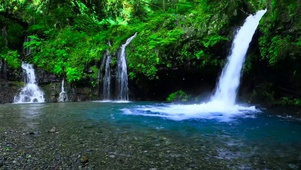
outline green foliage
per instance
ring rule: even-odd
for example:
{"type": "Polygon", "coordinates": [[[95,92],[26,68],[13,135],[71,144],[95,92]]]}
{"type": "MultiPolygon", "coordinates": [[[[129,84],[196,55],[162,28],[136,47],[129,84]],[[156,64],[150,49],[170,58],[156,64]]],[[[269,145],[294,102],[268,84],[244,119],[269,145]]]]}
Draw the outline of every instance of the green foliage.
{"type": "Polygon", "coordinates": [[[19,55],[17,51],[13,51],[6,48],[6,49],[1,51],[0,56],[0,58],[4,59],[7,63],[7,64],[13,68],[17,68],[21,67],[21,63],[19,59],[19,55]]]}
{"type": "Polygon", "coordinates": [[[50,38],[46,40],[41,39],[36,36],[30,36],[32,41],[25,43],[25,47],[30,47],[34,52],[32,56],[33,63],[41,67],[42,67],[49,71],[59,75],[66,75],[68,82],[77,81],[85,77],[86,75],[84,72],[86,65],[92,61],[101,59],[100,56],[108,46],[105,44],[104,37],[101,33],[97,33],[92,39],[87,33],[74,30],[69,28],[65,28],[60,30],[57,34],[50,38]]]}
{"type": "Polygon", "coordinates": [[[186,94],[184,91],[180,90],[177,91],[170,94],[169,95],[166,100],[169,102],[188,102],[188,101],[191,97],[191,96],[186,94]]]}
{"type": "MultiPolygon", "coordinates": [[[[276,81],[275,84],[280,84],[280,86],[284,87],[293,91],[299,91],[296,89],[300,89],[301,61],[300,54],[301,56],[301,42],[300,44],[301,30],[300,26],[301,24],[301,19],[299,15],[301,11],[301,0],[293,1],[292,0],[286,1],[276,0],[272,0],[270,4],[268,4],[269,9],[263,18],[260,25],[261,35],[259,40],[260,56],[259,60],[269,63],[270,69],[274,72],[270,74],[277,75],[277,78],[272,79],[271,81],[276,81]],[[280,82],[276,80],[281,80],[280,82]]],[[[294,103],[298,104],[299,102],[298,98],[290,96],[283,94],[284,97],[278,99],[277,104],[284,105],[294,105],[294,103]]]]}
{"type": "Polygon", "coordinates": [[[262,102],[271,104],[276,102],[275,96],[274,87],[271,83],[265,83],[258,85],[253,91],[250,97],[250,100],[253,102],[262,102]]]}
{"type": "Polygon", "coordinates": [[[301,54],[301,47],[299,42],[301,34],[301,27],[300,29],[301,20],[298,14],[301,10],[300,0],[296,1],[285,1],[273,0],[271,3],[271,11],[268,11],[266,15],[263,19],[262,23],[265,22],[260,27],[260,28],[264,34],[260,37],[260,41],[259,43],[262,56],[264,59],[268,59],[270,64],[273,65],[280,61],[285,59],[289,57],[294,60],[301,54]]]}
{"type": "Polygon", "coordinates": [[[66,71],[67,80],[70,82],[74,81],[79,80],[81,79],[82,71],[83,70],[81,70],[76,67],[77,68],[68,67],[67,66],[66,71]]]}
{"type": "Polygon", "coordinates": [[[229,39],[223,36],[217,35],[211,35],[210,37],[206,37],[202,42],[202,43],[205,48],[212,47],[218,43],[222,41],[226,41],[229,39]]]}
{"type": "Polygon", "coordinates": [[[301,106],[301,99],[299,98],[295,98],[284,96],[286,97],[282,97],[280,101],[275,104],[281,105],[284,106],[292,105],[290,106],[294,105],[297,106],[301,106]]]}
{"type": "MultiPolygon", "coordinates": [[[[129,77],[133,79],[142,74],[150,79],[158,79],[158,70],[184,69],[203,72],[206,68],[221,66],[225,61],[227,48],[233,38],[233,28],[240,26],[249,13],[253,13],[260,9],[268,8],[268,11],[261,21],[259,42],[260,54],[256,54],[256,61],[260,60],[267,61],[273,69],[285,70],[288,75],[292,73],[294,78],[301,74],[300,58],[301,52],[301,20],[299,16],[301,7],[300,0],[295,1],[291,0],[285,1],[277,0],[219,1],[197,0],[193,1],[187,0],[182,1],[150,0],[116,0],[94,1],[81,0],[61,1],[40,1],[9,0],[0,2],[0,9],[1,29],[6,25],[8,37],[1,36],[0,41],[0,58],[5,59],[9,65],[15,68],[20,67],[20,59],[28,61],[43,69],[61,76],[65,76],[70,83],[82,80],[90,80],[92,85],[96,85],[97,72],[104,52],[108,48],[112,55],[112,66],[116,66],[116,57],[121,45],[131,36],[137,32],[137,36],[126,48],[129,77]],[[23,40],[26,35],[30,35],[31,41],[24,43],[24,47],[29,47],[34,52],[29,56],[22,56],[23,40]],[[111,47],[106,43],[111,42],[111,47]],[[288,66],[282,66],[284,62],[288,66]]],[[[267,92],[261,91],[255,95],[261,95],[273,101],[275,97],[270,88],[266,88],[267,92]]],[[[180,91],[170,95],[169,100],[179,97],[186,98],[180,91]]],[[[252,70],[252,62],[248,62],[246,68],[252,70]]]]}
{"type": "MultiPolygon", "coordinates": [[[[38,66],[58,75],[66,75],[69,82],[80,80],[87,77],[95,78],[97,70],[93,69],[92,74],[88,74],[84,71],[96,66],[93,64],[101,61],[102,54],[108,47],[112,53],[116,55],[121,45],[131,36],[136,32],[139,32],[137,36],[127,48],[127,59],[130,78],[134,78],[138,74],[143,74],[151,79],[158,78],[156,75],[159,69],[172,69],[188,65],[188,67],[202,67],[208,65],[218,65],[220,61],[212,56],[212,49],[216,48],[219,44],[230,40],[228,36],[233,33],[226,34],[222,33],[229,25],[229,18],[227,14],[230,8],[238,7],[239,3],[235,2],[215,3],[205,0],[191,1],[172,1],[140,0],[136,1],[124,0],[88,1],[79,0],[65,1],[34,1],[34,3],[28,3],[25,1],[15,1],[11,0],[11,4],[6,2],[0,4],[1,8],[17,12],[22,15],[18,17],[29,25],[26,34],[30,34],[31,41],[24,43],[24,47],[30,47],[34,54],[24,59],[32,62],[38,66]],[[108,41],[112,43],[112,48],[107,45],[108,41]]],[[[11,33],[15,32],[19,32],[23,35],[21,27],[14,26],[11,33]]],[[[19,42],[20,37],[15,37],[19,42]]]]}

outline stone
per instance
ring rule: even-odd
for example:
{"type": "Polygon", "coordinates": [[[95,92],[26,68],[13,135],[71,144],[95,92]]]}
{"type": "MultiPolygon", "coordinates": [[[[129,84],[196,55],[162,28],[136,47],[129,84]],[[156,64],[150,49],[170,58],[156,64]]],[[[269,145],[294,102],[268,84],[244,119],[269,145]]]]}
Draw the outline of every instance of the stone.
{"type": "Polygon", "coordinates": [[[296,170],[300,168],[296,165],[291,163],[292,164],[288,164],[288,167],[291,169],[296,170]]]}
{"type": "Polygon", "coordinates": [[[47,132],[51,133],[55,133],[57,131],[56,128],[57,127],[53,127],[47,132]]]}
{"type": "Polygon", "coordinates": [[[35,133],[34,132],[30,132],[27,134],[31,135],[35,135],[35,133]]]}
{"type": "Polygon", "coordinates": [[[83,155],[80,159],[81,163],[84,164],[88,163],[89,161],[88,157],[84,156],[83,155]]]}
{"type": "Polygon", "coordinates": [[[4,160],[2,159],[0,159],[0,167],[4,166],[4,160]]]}

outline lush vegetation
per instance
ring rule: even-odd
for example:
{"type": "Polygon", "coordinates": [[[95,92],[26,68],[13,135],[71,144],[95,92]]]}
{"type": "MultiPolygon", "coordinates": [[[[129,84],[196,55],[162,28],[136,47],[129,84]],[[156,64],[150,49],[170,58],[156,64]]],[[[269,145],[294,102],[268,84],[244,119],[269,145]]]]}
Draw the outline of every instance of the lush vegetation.
{"type": "Polygon", "coordinates": [[[166,101],[171,102],[188,102],[191,97],[192,96],[187,95],[183,90],[179,90],[177,91],[172,93],[167,97],[166,101]]]}
{"type": "MultiPolygon", "coordinates": [[[[0,2],[0,26],[2,30],[2,36],[0,36],[0,63],[7,63],[10,68],[19,68],[22,61],[30,62],[47,71],[66,78],[70,82],[76,82],[89,79],[93,86],[98,83],[96,79],[104,51],[108,48],[113,56],[117,55],[120,45],[124,43],[126,39],[137,32],[137,36],[127,49],[127,56],[130,79],[139,79],[139,76],[145,76],[151,79],[160,79],[157,74],[161,70],[181,69],[199,71],[205,71],[205,67],[222,67],[229,50],[235,29],[240,26],[246,17],[260,9],[268,8],[268,10],[261,22],[260,29],[246,63],[245,71],[254,78],[249,81],[261,85],[254,87],[253,95],[261,95],[256,88],[269,84],[267,94],[269,98],[274,99],[278,97],[277,89],[285,89],[294,93],[284,94],[293,100],[301,95],[301,85],[299,81],[301,77],[300,57],[301,53],[301,20],[298,15],[301,11],[301,0],[292,1],[270,0],[236,0],[232,1],[184,0],[106,0],[103,1],[93,0],[44,1],[40,0],[28,1],[24,0],[6,0],[0,2]],[[29,55],[24,52],[23,47],[31,48],[31,52],[29,55]],[[29,37],[30,41],[24,42],[25,37],[29,37]],[[257,69],[263,70],[262,75],[257,69]],[[108,45],[109,41],[112,45],[108,45]]],[[[116,64],[113,60],[112,65],[116,64]]]]}

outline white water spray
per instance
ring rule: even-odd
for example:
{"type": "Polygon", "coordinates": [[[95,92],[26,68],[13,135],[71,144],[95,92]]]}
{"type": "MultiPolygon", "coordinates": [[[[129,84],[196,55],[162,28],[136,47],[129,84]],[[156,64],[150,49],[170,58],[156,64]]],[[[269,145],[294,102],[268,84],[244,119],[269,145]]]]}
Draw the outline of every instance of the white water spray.
{"type": "Polygon", "coordinates": [[[266,10],[262,10],[257,12],[254,16],[250,15],[246,20],[244,24],[237,33],[233,42],[232,49],[231,53],[228,58],[228,62],[224,68],[221,75],[217,88],[214,94],[211,98],[211,101],[207,103],[196,104],[192,105],[169,105],[151,106],[145,107],[145,106],[132,109],[122,109],[125,114],[137,115],[150,116],[162,117],[177,120],[191,119],[195,118],[200,119],[217,119],[221,121],[229,121],[233,117],[237,116],[246,117],[252,117],[252,115],[246,113],[255,112],[259,111],[253,106],[248,107],[236,105],[235,103],[237,92],[239,86],[240,74],[242,66],[243,65],[248,48],[254,34],[261,18],[265,14],[266,10]]]}
{"type": "Polygon", "coordinates": [[[128,44],[136,37],[137,33],[134,34],[134,35],[127,39],[126,43],[121,46],[117,61],[118,62],[117,75],[116,79],[117,87],[117,100],[127,100],[129,99],[128,92],[128,78],[127,69],[126,56],[125,49],[128,44]]]}
{"type": "Polygon", "coordinates": [[[23,70],[26,74],[25,84],[26,83],[27,83],[25,87],[22,88],[20,93],[14,97],[14,103],[40,103],[45,102],[43,90],[42,92],[38,86],[37,86],[35,74],[32,64],[22,63],[22,66],[23,70]]]}

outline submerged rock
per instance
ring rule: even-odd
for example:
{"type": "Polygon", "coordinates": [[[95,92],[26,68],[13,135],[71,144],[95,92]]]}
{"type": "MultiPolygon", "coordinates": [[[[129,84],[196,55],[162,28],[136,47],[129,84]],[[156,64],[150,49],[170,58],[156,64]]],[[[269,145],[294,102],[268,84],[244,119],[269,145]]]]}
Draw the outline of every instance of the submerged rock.
{"type": "Polygon", "coordinates": [[[296,165],[294,164],[288,164],[289,169],[291,169],[296,170],[300,168],[296,165]]]}
{"type": "Polygon", "coordinates": [[[54,133],[58,131],[57,130],[56,127],[52,127],[48,132],[50,133],[54,133]]]}

